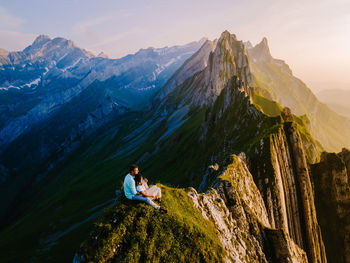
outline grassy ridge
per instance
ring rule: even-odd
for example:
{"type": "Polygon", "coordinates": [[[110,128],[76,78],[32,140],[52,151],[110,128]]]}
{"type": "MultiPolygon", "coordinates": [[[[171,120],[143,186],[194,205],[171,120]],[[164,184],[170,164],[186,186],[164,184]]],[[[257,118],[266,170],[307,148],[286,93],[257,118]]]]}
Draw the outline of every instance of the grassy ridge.
{"type": "Polygon", "coordinates": [[[204,219],[187,194],[184,189],[177,189],[161,185],[157,185],[161,187],[163,195],[163,205],[169,209],[168,214],[163,214],[148,205],[141,203],[128,205],[122,204],[119,197],[117,205],[111,208],[94,224],[94,228],[89,237],[83,244],[81,251],[87,262],[97,262],[101,263],[106,262],[223,262],[225,253],[216,234],[216,230],[212,222],[204,219]]]}

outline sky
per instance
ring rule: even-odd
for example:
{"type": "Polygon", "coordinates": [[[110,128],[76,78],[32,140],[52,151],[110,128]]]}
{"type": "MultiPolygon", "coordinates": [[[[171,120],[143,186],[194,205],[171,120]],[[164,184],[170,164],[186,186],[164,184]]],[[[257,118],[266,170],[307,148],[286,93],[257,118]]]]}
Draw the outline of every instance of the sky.
{"type": "Polygon", "coordinates": [[[254,45],[260,42],[263,37],[267,38],[272,57],[284,60],[291,68],[294,75],[302,80],[315,92],[324,89],[350,89],[350,0],[296,0],[292,1],[278,0],[248,0],[244,1],[228,0],[127,0],[62,0],[58,1],[30,0],[0,0],[0,48],[12,51],[21,50],[32,43],[39,34],[46,34],[53,38],[58,36],[73,40],[80,47],[91,51],[97,55],[101,50],[111,58],[118,58],[137,51],[141,48],[181,45],[206,37],[212,40],[219,37],[225,29],[236,35],[239,40],[249,41],[254,45]]]}

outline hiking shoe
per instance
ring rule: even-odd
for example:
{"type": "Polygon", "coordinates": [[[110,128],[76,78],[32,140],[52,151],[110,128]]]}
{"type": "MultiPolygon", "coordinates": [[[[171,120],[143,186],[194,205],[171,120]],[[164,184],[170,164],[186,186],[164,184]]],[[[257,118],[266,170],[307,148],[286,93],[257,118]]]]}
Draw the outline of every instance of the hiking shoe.
{"type": "Polygon", "coordinates": [[[160,212],[162,213],[166,213],[169,212],[165,209],[161,207],[160,208],[160,212]]]}

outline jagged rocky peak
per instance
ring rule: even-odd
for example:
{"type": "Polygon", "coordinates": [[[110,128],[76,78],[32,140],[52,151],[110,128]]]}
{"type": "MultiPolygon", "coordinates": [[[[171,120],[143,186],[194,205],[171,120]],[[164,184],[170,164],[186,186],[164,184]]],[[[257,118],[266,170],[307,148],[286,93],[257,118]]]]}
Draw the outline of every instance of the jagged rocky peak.
{"type": "Polygon", "coordinates": [[[266,61],[266,60],[269,61],[274,59],[272,58],[268,44],[268,41],[266,37],[263,37],[263,38],[260,43],[257,44],[253,47],[249,49],[249,53],[251,53],[254,58],[254,59],[266,61]]]}
{"type": "Polygon", "coordinates": [[[266,37],[263,37],[262,41],[258,44],[257,43],[256,48],[260,49],[262,53],[266,55],[271,56],[270,51],[268,44],[268,41],[266,37]]]}
{"type": "Polygon", "coordinates": [[[215,50],[210,55],[205,76],[206,84],[210,88],[207,90],[218,96],[231,78],[235,76],[243,82],[243,86],[246,91],[249,86],[254,86],[253,79],[250,70],[248,58],[248,54],[245,48],[243,41],[237,39],[236,34],[231,34],[226,30],[221,35],[217,42],[215,50]]]}
{"type": "Polygon", "coordinates": [[[0,48],[0,65],[7,63],[8,61],[7,56],[8,58],[9,52],[7,50],[3,49],[0,48]]]}
{"type": "Polygon", "coordinates": [[[69,53],[74,54],[75,52],[75,56],[87,57],[88,59],[95,56],[90,52],[80,48],[72,41],[61,37],[57,37],[52,39],[46,35],[39,35],[34,41],[31,45],[24,49],[22,54],[20,54],[24,60],[30,60],[34,61],[38,59],[44,58],[50,60],[54,60],[56,61],[61,58],[65,55],[69,53]]]}
{"type": "Polygon", "coordinates": [[[185,97],[179,100],[184,101],[190,100],[194,105],[209,105],[215,102],[216,98],[220,95],[222,90],[228,85],[231,80],[236,82],[233,86],[237,87],[237,90],[243,92],[245,96],[249,96],[249,87],[253,87],[254,83],[250,69],[247,50],[245,48],[243,41],[237,39],[236,35],[224,30],[219,39],[213,41],[207,40],[197,52],[189,59],[185,63],[174,75],[163,88],[158,98],[162,99],[176,88],[183,84],[180,88],[185,97]]]}
{"type": "Polygon", "coordinates": [[[90,52],[77,46],[72,40],[66,39],[62,37],[57,37],[53,39],[52,38],[51,43],[47,44],[49,45],[47,49],[49,50],[54,49],[61,48],[69,50],[78,50],[82,52],[85,56],[90,57],[94,57],[94,55],[90,52]]]}
{"type": "Polygon", "coordinates": [[[293,116],[291,111],[290,108],[286,107],[284,107],[281,113],[281,115],[284,121],[288,122],[292,122],[293,120],[293,116]]]}
{"type": "Polygon", "coordinates": [[[200,44],[204,44],[208,39],[207,37],[202,37],[199,41],[200,44]]]}
{"type": "Polygon", "coordinates": [[[262,41],[258,44],[261,45],[269,52],[268,41],[266,37],[263,37],[262,41]]]}
{"type": "Polygon", "coordinates": [[[53,45],[54,44],[59,44],[68,48],[70,48],[77,47],[73,41],[71,40],[60,37],[57,37],[52,40],[53,45]]]}
{"type": "Polygon", "coordinates": [[[51,38],[47,35],[42,34],[38,36],[34,41],[32,45],[37,45],[42,44],[46,42],[51,40],[51,38]]]}
{"type": "Polygon", "coordinates": [[[97,57],[106,58],[108,58],[108,55],[103,52],[100,52],[97,57]]]}
{"type": "Polygon", "coordinates": [[[47,35],[42,34],[37,37],[36,38],[30,46],[26,47],[23,51],[27,53],[36,52],[38,50],[39,50],[46,44],[50,41],[51,41],[51,38],[47,35]]]}
{"type": "Polygon", "coordinates": [[[249,41],[244,42],[245,48],[248,49],[253,48],[253,47],[252,43],[248,40],[249,41]]]}
{"type": "Polygon", "coordinates": [[[235,34],[231,34],[228,30],[226,30],[222,32],[220,38],[220,39],[225,38],[232,38],[237,41],[237,38],[235,34]]]}
{"type": "Polygon", "coordinates": [[[216,41],[213,41],[203,38],[199,41],[205,40],[204,41],[200,49],[190,57],[165,85],[159,94],[158,98],[162,99],[172,91],[178,86],[182,84],[185,80],[191,77],[198,72],[199,72],[206,68],[208,64],[208,60],[210,53],[214,51],[216,46],[216,41]]]}
{"type": "Polygon", "coordinates": [[[181,81],[178,81],[177,85],[181,84],[185,79],[184,75],[189,76],[194,74],[202,70],[206,67],[207,67],[208,63],[209,54],[215,50],[216,44],[215,42],[208,40],[206,40],[198,51],[184,64],[182,72],[182,76],[181,81]]]}

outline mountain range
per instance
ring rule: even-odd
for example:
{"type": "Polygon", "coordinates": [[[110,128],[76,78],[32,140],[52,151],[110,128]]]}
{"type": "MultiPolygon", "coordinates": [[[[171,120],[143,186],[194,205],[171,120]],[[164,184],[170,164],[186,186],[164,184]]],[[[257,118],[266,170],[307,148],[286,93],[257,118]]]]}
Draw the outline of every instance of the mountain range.
{"type": "Polygon", "coordinates": [[[30,46],[19,52],[2,52],[0,71],[0,98],[1,102],[0,115],[0,182],[2,182],[0,194],[2,198],[0,213],[0,218],[4,218],[13,203],[18,203],[19,193],[24,191],[37,182],[60,161],[64,159],[82,144],[85,138],[109,121],[117,119],[126,112],[147,107],[150,98],[179,66],[193,53],[199,48],[203,40],[182,46],[167,47],[158,49],[151,48],[143,49],[132,55],[119,59],[111,59],[93,56],[91,53],[77,47],[72,41],[61,38],[50,39],[47,35],[40,35],[30,46]]]}
{"type": "Polygon", "coordinates": [[[0,51],[0,86],[1,114],[0,137],[1,183],[0,244],[7,252],[3,262],[59,262],[73,260],[77,262],[116,262],[127,259],[141,262],[146,255],[150,261],[181,260],[179,250],[197,261],[258,262],[349,262],[347,237],[349,224],[348,218],[350,155],[346,148],[337,154],[323,151],[339,151],[344,147],[350,147],[350,120],[334,112],[318,100],[302,81],[295,77],[285,61],[271,57],[266,37],[256,45],[238,40],[235,34],[226,31],[213,41],[205,39],[182,46],[143,49],[134,54],[117,60],[95,55],[75,46],[73,42],[62,38],[51,39],[41,34],[29,47],[19,52],[0,51]],[[114,197],[115,190],[119,188],[130,163],[138,163],[144,175],[152,181],[161,182],[169,212],[163,219],[143,205],[126,210],[114,197]],[[157,242],[157,239],[144,240],[130,224],[126,223],[127,219],[140,220],[143,233],[152,237],[154,220],[165,220],[159,231],[160,241],[170,241],[178,249],[162,248],[163,254],[148,251],[145,242],[157,242]],[[92,227],[92,220],[100,215],[99,222],[92,227]],[[339,231],[332,231],[331,225],[339,224],[339,231]],[[179,245],[185,241],[190,250],[179,245]],[[177,240],[178,233],[182,233],[182,241],[177,240]],[[134,232],[136,237],[126,236],[134,232]]]}
{"type": "Polygon", "coordinates": [[[322,102],[328,105],[329,108],[336,112],[340,115],[342,115],[348,118],[350,118],[350,90],[332,89],[328,89],[330,90],[323,90],[316,93],[317,98],[322,102]]]}

